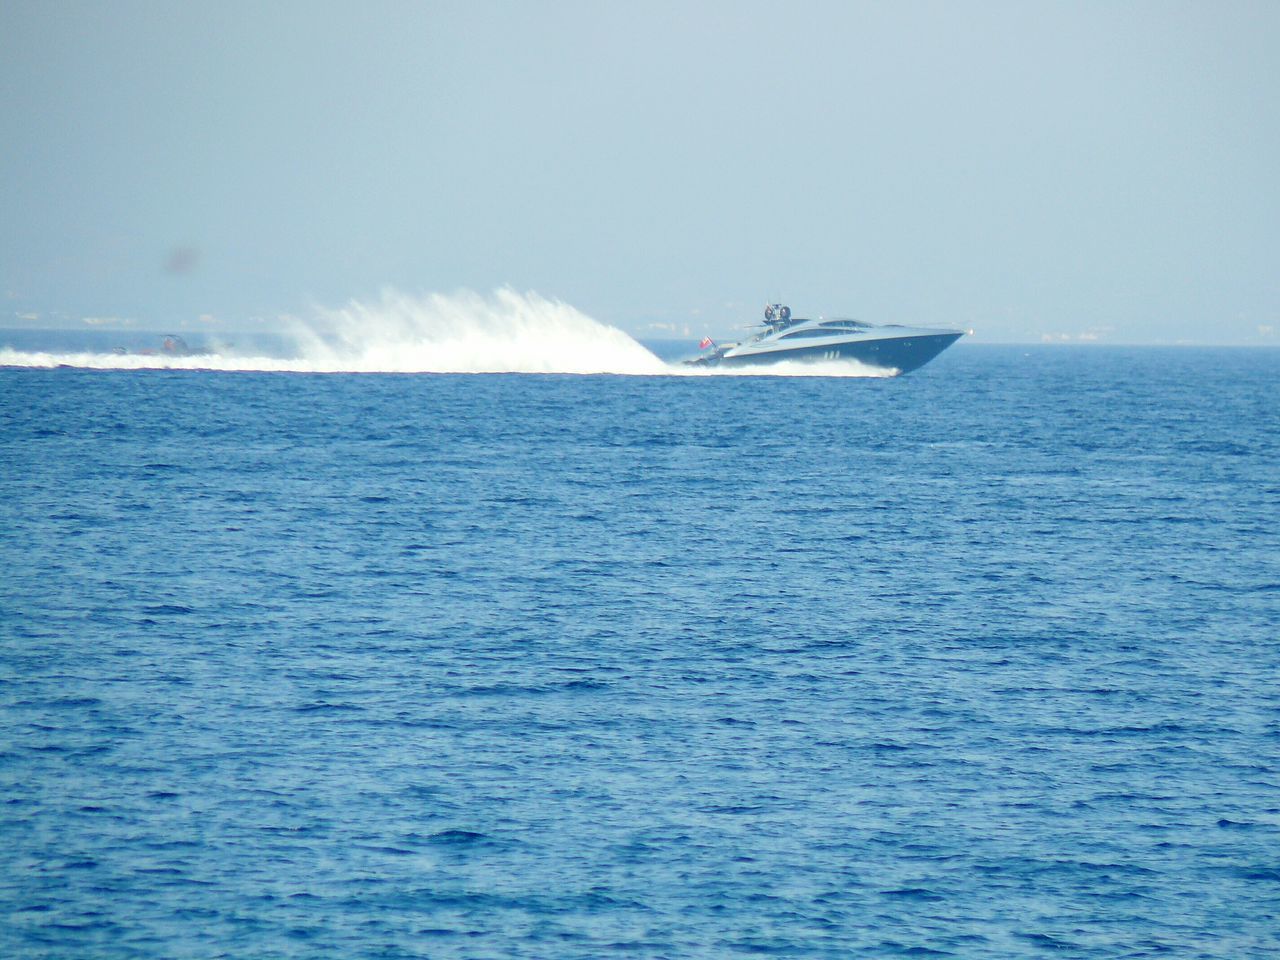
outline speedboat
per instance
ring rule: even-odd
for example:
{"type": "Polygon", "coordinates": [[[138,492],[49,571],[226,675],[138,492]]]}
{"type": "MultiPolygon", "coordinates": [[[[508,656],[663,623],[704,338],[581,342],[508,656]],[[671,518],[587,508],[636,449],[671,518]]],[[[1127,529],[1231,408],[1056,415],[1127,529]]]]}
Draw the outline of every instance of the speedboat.
{"type": "Polygon", "coordinates": [[[919,368],[964,335],[963,331],[895,325],[874,325],[848,318],[793,319],[789,306],[771,303],[765,310],[765,322],[749,338],[739,343],[717,345],[709,338],[703,338],[700,348],[712,351],[686,363],[700,366],[736,366],[776,363],[782,361],[814,362],[851,360],[862,364],[903,374],[919,368]]]}

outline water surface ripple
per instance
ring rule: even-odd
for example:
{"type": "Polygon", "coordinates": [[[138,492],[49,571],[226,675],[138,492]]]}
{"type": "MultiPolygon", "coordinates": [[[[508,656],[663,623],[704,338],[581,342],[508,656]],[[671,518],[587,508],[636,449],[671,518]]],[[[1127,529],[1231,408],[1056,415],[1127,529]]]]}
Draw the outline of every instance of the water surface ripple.
{"type": "Polygon", "coordinates": [[[295,375],[174,371],[0,370],[0,954],[9,957],[901,957],[1269,957],[1280,951],[1280,719],[1278,351],[986,348],[963,345],[903,379],[295,375]]]}

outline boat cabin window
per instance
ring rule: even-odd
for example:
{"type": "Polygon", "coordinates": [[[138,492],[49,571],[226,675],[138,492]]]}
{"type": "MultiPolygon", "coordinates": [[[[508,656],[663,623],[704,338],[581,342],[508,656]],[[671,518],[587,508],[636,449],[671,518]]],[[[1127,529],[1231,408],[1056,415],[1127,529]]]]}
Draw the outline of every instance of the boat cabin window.
{"type": "Polygon", "coordinates": [[[830,337],[836,334],[837,331],[830,329],[819,329],[812,328],[796,331],[784,334],[780,339],[830,337]]]}

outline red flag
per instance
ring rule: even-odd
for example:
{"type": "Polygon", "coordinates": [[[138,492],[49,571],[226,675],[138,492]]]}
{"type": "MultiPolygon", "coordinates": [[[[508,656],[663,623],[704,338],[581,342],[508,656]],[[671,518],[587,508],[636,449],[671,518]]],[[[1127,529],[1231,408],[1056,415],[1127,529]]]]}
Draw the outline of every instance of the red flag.
{"type": "Polygon", "coordinates": [[[714,343],[710,337],[704,337],[699,343],[700,349],[704,350],[714,345],[714,343]]]}

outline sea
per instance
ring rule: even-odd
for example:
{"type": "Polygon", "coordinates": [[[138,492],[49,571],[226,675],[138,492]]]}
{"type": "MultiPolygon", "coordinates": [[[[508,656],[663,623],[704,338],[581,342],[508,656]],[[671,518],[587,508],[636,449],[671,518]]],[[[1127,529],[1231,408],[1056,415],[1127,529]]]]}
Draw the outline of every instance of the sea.
{"type": "Polygon", "coordinates": [[[322,327],[297,355],[219,347],[185,358],[104,347],[107,337],[0,330],[0,956],[11,958],[563,958],[881,957],[1266,958],[1280,955],[1280,349],[987,345],[962,341],[913,374],[697,375],[566,306],[514,296],[510,303],[376,304],[322,327]]]}

